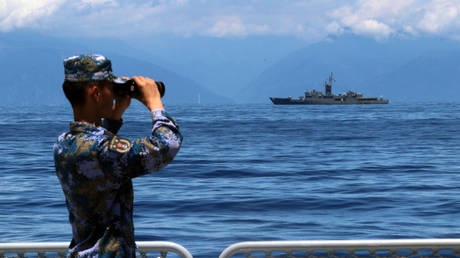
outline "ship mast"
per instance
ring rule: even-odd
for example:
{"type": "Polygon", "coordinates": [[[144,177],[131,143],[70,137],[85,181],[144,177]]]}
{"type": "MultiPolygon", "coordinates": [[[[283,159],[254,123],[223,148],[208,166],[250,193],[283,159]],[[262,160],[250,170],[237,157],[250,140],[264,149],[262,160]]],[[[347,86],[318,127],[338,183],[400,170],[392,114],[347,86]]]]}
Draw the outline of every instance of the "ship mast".
{"type": "Polygon", "coordinates": [[[329,75],[328,81],[325,82],[325,95],[327,96],[331,96],[332,94],[331,87],[332,89],[332,82],[335,82],[335,78],[334,80],[333,75],[332,71],[330,77],[329,75]]]}

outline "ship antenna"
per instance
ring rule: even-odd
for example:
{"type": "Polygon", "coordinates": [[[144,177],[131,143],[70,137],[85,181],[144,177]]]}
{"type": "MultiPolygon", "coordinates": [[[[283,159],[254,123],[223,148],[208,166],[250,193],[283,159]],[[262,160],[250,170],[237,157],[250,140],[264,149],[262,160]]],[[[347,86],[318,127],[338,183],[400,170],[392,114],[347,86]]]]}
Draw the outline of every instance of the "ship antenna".
{"type": "Polygon", "coordinates": [[[331,71],[331,75],[329,77],[329,84],[332,85],[332,81],[333,82],[337,81],[333,78],[333,74],[331,71]]]}

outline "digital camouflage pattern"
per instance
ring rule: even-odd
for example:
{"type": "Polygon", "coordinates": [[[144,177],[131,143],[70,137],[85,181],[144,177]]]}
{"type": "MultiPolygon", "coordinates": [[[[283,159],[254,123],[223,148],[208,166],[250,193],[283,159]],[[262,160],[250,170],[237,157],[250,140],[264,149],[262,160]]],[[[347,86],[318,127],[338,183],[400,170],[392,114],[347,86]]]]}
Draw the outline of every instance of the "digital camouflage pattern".
{"type": "Polygon", "coordinates": [[[77,82],[96,81],[106,80],[123,83],[125,81],[120,78],[113,75],[112,70],[111,61],[105,57],[101,55],[95,54],[81,54],[83,55],[69,57],[64,60],[64,66],[65,80],[73,82],[77,82]]]}
{"type": "Polygon", "coordinates": [[[69,218],[72,228],[73,238],[69,247],[69,257],[135,257],[135,248],[133,218],[133,195],[132,178],[157,171],[169,164],[178,152],[182,142],[182,137],[174,120],[165,112],[161,110],[151,111],[153,124],[151,137],[139,138],[131,142],[116,135],[122,122],[105,119],[102,127],[98,127],[93,124],[82,122],[71,122],[70,131],[60,135],[54,146],[54,156],[56,171],[64,193],[69,214],[69,218]]]}

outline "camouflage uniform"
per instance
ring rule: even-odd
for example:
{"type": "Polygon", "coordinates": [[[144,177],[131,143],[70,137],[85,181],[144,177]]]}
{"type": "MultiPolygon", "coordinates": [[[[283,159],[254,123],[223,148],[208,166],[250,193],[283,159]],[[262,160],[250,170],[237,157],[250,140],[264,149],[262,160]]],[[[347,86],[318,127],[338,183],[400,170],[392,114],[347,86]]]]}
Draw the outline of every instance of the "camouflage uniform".
{"type": "Polygon", "coordinates": [[[86,122],[70,122],[70,132],[62,133],[54,146],[54,155],[56,171],[65,196],[73,235],[68,254],[71,257],[135,257],[135,248],[133,220],[133,197],[132,178],[157,171],[172,161],[179,149],[182,141],[182,137],[174,120],[165,112],[161,110],[151,110],[153,124],[151,136],[137,139],[131,142],[116,135],[122,124],[119,120],[103,119],[102,128],[86,122]]]}

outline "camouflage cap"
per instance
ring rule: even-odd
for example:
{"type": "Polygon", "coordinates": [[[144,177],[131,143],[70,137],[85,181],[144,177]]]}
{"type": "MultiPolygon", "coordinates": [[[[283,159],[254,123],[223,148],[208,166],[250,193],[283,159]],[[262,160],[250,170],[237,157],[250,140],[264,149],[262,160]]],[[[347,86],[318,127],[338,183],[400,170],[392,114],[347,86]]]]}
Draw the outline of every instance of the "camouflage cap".
{"type": "Polygon", "coordinates": [[[105,57],[101,55],[95,54],[81,54],[83,55],[69,57],[64,60],[65,78],[66,81],[77,82],[96,81],[100,81],[107,80],[112,81],[116,83],[121,83],[125,81],[125,80],[113,75],[112,72],[111,61],[105,57]]]}

